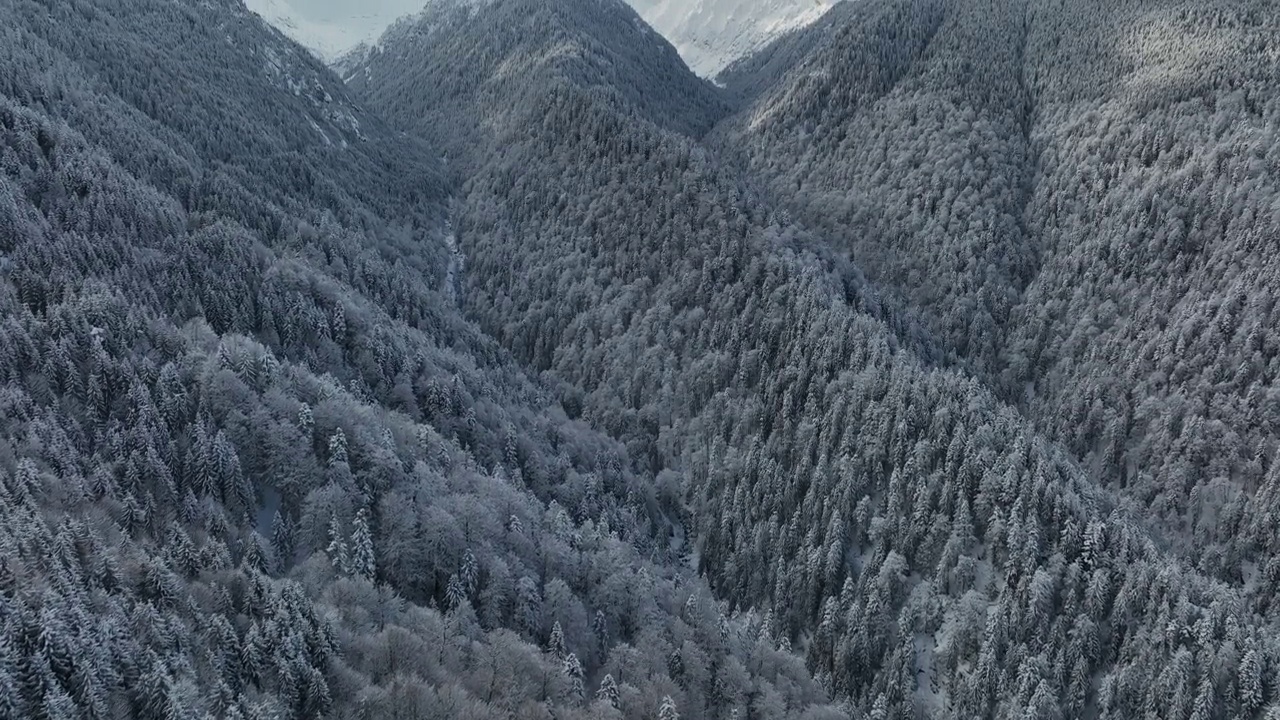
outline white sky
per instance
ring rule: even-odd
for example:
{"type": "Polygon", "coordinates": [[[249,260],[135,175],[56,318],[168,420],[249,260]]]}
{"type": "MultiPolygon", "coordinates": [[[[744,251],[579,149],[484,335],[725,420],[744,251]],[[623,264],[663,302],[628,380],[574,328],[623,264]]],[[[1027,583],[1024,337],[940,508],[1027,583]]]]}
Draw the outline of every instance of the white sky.
{"type": "Polygon", "coordinates": [[[415,12],[425,6],[423,0],[363,0],[356,2],[349,0],[291,0],[290,5],[304,16],[320,22],[343,21],[350,18],[363,16],[372,17],[390,17],[395,18],[415,12]]]}
{"type": "Polygon", "coordinates": [[[376,39],[387,26],[400,17],[416,13],[426,4],[426,0],[246,0],[247,6],[301,42],[330,57],[359,43],[376,39]]]}

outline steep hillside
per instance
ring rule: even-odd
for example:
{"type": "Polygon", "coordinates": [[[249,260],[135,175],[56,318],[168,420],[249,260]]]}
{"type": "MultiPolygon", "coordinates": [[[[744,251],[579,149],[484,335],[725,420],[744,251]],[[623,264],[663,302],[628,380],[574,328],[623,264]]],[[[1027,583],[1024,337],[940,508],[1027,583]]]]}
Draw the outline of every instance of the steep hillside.
{"type": "Polygon", "coordinates": [[[1041,240],[1040,270],[1010,321],[1001,379],[1010,390],[1025,393],[1027,411],[1107,479],[1141,499],[1158,525],[1208,570],[1256,590],[1266,604],[1280,587],[1280,547],[1273,531],[1279,488],[1275,454],[1280,447],[1280,339],[1275,293],[1280,276],[1269,241],[1280,229],[1275,209],[1280,141],[1271,120],[1280,113],[1274,37],[1280,29],[1280,10],[1268,3],[1231,2],[1212,5],[1145,3],[1120,8],[1085,3],[1078,13],[1050,6],[1036,12],[1027,61],[1036,68],[1078,68],[1072,72],[1038,70],[1027,79],[1038,105],[1039,178],[1028,206],[1027,225],[1041,240]],[[1098,47],[1069,39],[1096,36],[1098,47]]]}
{"type": "Polygon", "coordinates": [[[338,79],[235,2],[116,0],[77,4],[0,0],[0,302],[0,718],[536,718],[645,718],[677,711],[696,718],[707,700],[693,678],[713,672],[731,697],[758,698],[778,717],[836,717],[800,660],[770,640],[764,618],[730,612],[669,550],[670,515],[648,474],[633,470],[622,445],[572,418],[495,343],[458,315],[450,290],[457,275],[434,150],[390,130],[350,101],[338,79]]]}
{"type": "Polygon", "coordinates": [[[840,2],[811,24],[784,34],[751,53],[737,59],[725,67],[717,77],[717,82],[732,101],[735,108],[740,109],[775,87],[784,76],[814,51],[816,45],[829,36],[834,28],[841,26],[849,16],[862,12],[861,4],[856,2],[840,2]]]}
{"type": "MultiPolygon", "coordinates": [[[[455,225],[466,258],[465,311],[525,365],[554,385],[567,410],[624,443],[634,464],[655,474],[660,498],[686,507],[683,537],[720,598],[767,612],[781,642],[799,645],[827,688],[850,702],[855,717],[1256,717],[1272,699],[1265,680],[1278,657],[1270,621],[1256,614],[1251,595],[1208,579],[1165,549],[1124,502],[974,377],[920,360],[930,341],[848,263],[838,225],[801,228],[767,196],[652,107],[641,112],[586,83],[530,84],[522,104],[494,104],[483,87],[458,95],[460,108],[495,113],[492,136],[462,145],[469,174],[457,197],[455,225]]],[[[825,85],[824,65],[802,66],[821,97],[838,97],[855,108],[893,101],[904,122],[913,111],[933,124],[965,117],[995,145],[956,140],[955,166],[991,168],[963,194],[987,214],[953,213],[965,234],[944,250],[956,256],[915,260],[931,272],[982,270],[982,281],[1007,287],[989,298],[979,288],[919,286],[908,298],[973,303],[976,327],[976,348],[953,347],[955,353],[995,359],[1001,347],[992,337],[1016,306],[1036,264],[1001,254],[1019,247],[1031,177],[1010,185],[1005,175],[1028,173],[1030,108],[1019,67],[1025,34],[1021,7],[994,3],[961,10],[923,1],[866,5],[838,39],[815,44],[832,62],[861,63],[862,70],[825,85]],[[895,88],[907,84],[956,88],[944,99],[894,98],[895,88]],[[944,52],[983,52],[986,64],[917,66],[944,52]]],[[[372,107],[406,130],[420,133],[413,84],[448,73],[447,57],[426,64],[389,36],[359,89],[372,107]]],[[[759,126],[792,138],[786,87],[762,96],[759,126]]],[[[743,700],[720,696],[715,679],[701,675],[708,717],[727,717],[743,700]]],[[[520,6],[533,23],[546,11],[532,5],[499,2],[468,17],[469,24],[520,6]]],[[[444,47],[461,27],[468,44],[484,42],[463,25],[422,28],[444,47]]],[[[880,279],[907,268],[906,254],[873,259],[880,279]]],[[[844,106],[813,99],[808,107],[819,118],[844,106]]],[[[910,239],[922,253],[937,251],[922,238],[910,239]]],[[[502,45],[502,58],[530,53],[502,45]]],[[[771,138],[750,137],[766,150],[771,138]]]]}
{"type": "Polygon", "coordinates": [[[333,62],[359,44],[371,44],[396,19],[419,10],[427,0],[378,0],[360,3],[318,2],[311,0],[245,0],[246,6],[289,37],[305,47],[325,62],[333,62]]]}
{"type": "Polygon", "coordinates": [[[722,92],[692,74],[673,48],[619,0],[437,0],[343,63],[345,83],[236,0],[0,0],[0,530],[0,718],[333,718],[922,720],[926,718],[1264,720],[1280,716],[1276,423],[1272,233],[1276,9],[1259,1],[859,0],[735,65],[722,92]]]}
{"type": "Polygon", "coordinates": [[[1036,250],[1020,224],[1033,169],[1027,126],[1030,109],[1022,82],[1024,0],[989,0],[949,3],[944,0],[873,0],[858,4],[837,23],[814,29],[813,48],[723,130],[723,143],[733,152],[741,149],[753,171],[765,177],[781,200],[852,255],[874,281],[919,308],[947,346],[984,369],[996,356],[1000,329],[1034,270],[1036,250]]]}
{"type": "Polygon", "coordinates": [[[1273,36],[1280,14],[1268,3],[1131,2],[1119,7],[1096,2],[889,0],[863,3],[746,64],[730,88],[763,81],[766,87],[737,93],[750,104],[715,132],[715,144],[766,180],[772,196],[847,252],[881,288],[920,309],[944,345],[1092,471],[1102,483],[1135,500],[1151,516],[1150,528],[1204,570],[1254,593],[1265,608],[1280,576],[1274,538],[1264,530],[1274,518],[1277,437],[1272,289],[1277,281],[1265,243],[1276,193],[1270,178],[1275,87],[1273,36]]]}
{"type": "Polygon", "coordinates": [[[752,54],[777,38],[814,22],[835,4],[837,0],[629,0],[644,19],[672,42],[693,71],[702,77],[714,77],[734,61],[752,54]]]}

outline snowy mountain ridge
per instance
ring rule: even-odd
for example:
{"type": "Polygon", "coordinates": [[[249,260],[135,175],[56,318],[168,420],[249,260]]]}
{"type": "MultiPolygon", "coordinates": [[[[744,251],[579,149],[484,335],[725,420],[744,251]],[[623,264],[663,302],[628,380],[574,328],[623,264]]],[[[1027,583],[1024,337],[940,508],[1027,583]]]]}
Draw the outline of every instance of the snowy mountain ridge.
{"type": "Polygon", "coordinates": [[[351,12],[328,15],[300,10],[288,0],[243,0],[248,9],[262,17],[267,22],[326,62],[333,62],[361,44],[373,44],[390,24],[414,9],[406,6],[386,3],[361,5],[359,12],[353,4],[351,12]]]}
{"type": "Polygon", "coordinates": [[[692,70],[702,77],[714,77],[734,61],[762,48],[777,37],[815,22],[840,0],[629,0],[638,13],[672,43],[692,70]]]}
{"type": "MultiPolygon", "coordinates": [[[[734,61],[761,48],[777,37],[810,24],[818,19],[840,0],[628,0],[640,15],[675,46],[691,69],[700,76],[713,77],[734,61]]],[[[363,12],[325,17],[299,10],[288,0],[244,0],[249,9],[327,62],[335,62],[362,44],[373,45],[384,31],[398,19],[418,14],[421,10],[392,2],[367,4],[363,12]]],[[[451,0],[465,5],[479,4],[481,0],[451,0]]],[[[422,8],[441,2],[432,0],[422,8]]]]}

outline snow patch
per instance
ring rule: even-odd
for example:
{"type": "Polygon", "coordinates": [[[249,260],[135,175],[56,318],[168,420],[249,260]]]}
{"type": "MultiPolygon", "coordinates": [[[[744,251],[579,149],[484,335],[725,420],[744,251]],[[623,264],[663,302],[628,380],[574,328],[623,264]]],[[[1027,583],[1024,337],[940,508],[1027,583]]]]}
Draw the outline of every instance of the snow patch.
{"type": "MultiPolygon", "coordinates": [[[[265,45],[261,50],[264,61],[264,72],[275,85],[308,102],[312,109],[304,117],[329,146],[334,144],[329,134],[317,123],[318,119],[332,129],[336,129],[341,133],[346,133],[363,142],[368,138],[362,132],[360,122],[350,104],[337,102],[325,86],[320,77],[308,64],[296,62],[296,56],[284,57],[273,48],[265,45]]],[[[339,137],[338,143],[346,148],[346,140],[339,137]]],[[[290,55],[292,51],[286,50],[285,54],[290,55]]]]}
{"type": "Polygon", "coordinates": [[[938,680],[935,653],[937,646],[936,636],[916,633],[913,638],[913,646],[916,669],[916,688],[914,693],[917,705],[925,709],[930,717],[939,717],[949,708],[945,691],[940,686],[938,680]]]}
{"type": "Polygon", "coordinates": [[[788,32],[804,27],[816,21],[841,0],[629,0],[637,12],[672,43],[692,70],[703,77],[713,77],[734,61],[762,48],[773,40],[788,32]]]}
{"type": "Polygon", "coordinates": [[[314,130],[319,134],[326,145],[333,145],[332,141],[319,125],[315,121],[308,116],[306,119],[314,130]]]}

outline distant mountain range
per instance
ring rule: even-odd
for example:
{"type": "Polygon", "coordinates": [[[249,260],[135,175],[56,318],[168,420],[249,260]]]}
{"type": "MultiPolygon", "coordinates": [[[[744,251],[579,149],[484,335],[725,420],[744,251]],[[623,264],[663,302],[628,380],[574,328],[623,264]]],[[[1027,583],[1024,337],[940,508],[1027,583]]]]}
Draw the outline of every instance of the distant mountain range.
{"type": "Polygon", "coordinates": [[[691,69],[700,76],[713,78],[734,61],[750,55],[778,37],[811,24],[840,0],[629,0],[646,21],[671,41],[691,69]]]}
{"type": "MultiPolygon", "coordinates": [[[[673,43],[691,69],[703,77],[713,77],[734,61],[762,48],[775,38],[814,22],[839,0],[631,0],[632,4],[645,20],[673,43]]],[[[245,0],[249,8],[327,62],[333,62],[360,45],[372,45],[396,19],[417,14],[418,8],[405,7],[406,0],[360,5],[360,12],[324,14],[296,10],[288,0],[245,0]]],[[[415,0],[427,8],[451,0],[415,0]]]]}
{"type": "Polygon", "coordinates": [[[359,45],[373,43],[392,22],[399,18],[416,13],[426,0],[378,0],[371,2],[331,2],[323,4],[323,9],[298,9],[320,4],[303,0],[244,0],[247,7],[294,40],[310,50],[325,62],[332,62],[359,45]]]}

